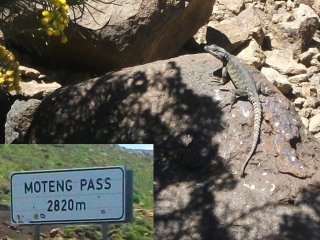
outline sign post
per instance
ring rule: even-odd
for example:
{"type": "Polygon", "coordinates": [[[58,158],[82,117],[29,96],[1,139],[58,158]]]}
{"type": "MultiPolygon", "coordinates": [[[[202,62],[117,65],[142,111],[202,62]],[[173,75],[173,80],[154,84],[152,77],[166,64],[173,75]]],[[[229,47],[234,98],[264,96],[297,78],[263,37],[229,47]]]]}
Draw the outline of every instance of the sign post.
{"type": "MultiPolygon", "coordinates": [[[[128,171],[122,166],[116,166],[112,167],[90,168],[56,170],[17,172],[11,174],[11,220],[13,224],[36,224],[35,232],[39,232],[39,224],[83,223],[98,222],[102,222],[104,226],[102,229],[106,228],[108,222],[120,222],[129,221],[132,217],[132,213],[133,175],[132,171],[128,171]]],[[[107,239],[107,233],[103,230],[104,239],[107,239]]]]}

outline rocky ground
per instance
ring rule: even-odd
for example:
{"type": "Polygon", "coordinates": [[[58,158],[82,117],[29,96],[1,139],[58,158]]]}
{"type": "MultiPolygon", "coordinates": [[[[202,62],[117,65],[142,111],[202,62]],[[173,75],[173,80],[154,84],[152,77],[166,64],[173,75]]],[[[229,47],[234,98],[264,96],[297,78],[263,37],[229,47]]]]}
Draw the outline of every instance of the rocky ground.
{"type": "Polygon", "coordinates": [[[319,21],[320,5],[318,1],[252,1],[248,0],[244,1],[237,1],[221,0],[216,2],[213,8],[213,13],[208,24],[196,36],[197,42],[203,44],[212,42],[217,43],[236,53],[238,57],[260,70],[267,78],[272,83],[289,99],[294,103],[295,107],[299,114],[303,123],[306,127],[316,138],[320,138],[320,107],[319,97],[320,61],[320,53],[319,49],[320,43],[319,21]]]}
{"type": "MultiPolygon", "coordinates": [[[[164,4],[157,5],[157,1],[137,1],[130,13],[116,15],[119,6],[114,6],[103,14],[98,14],[101,19],[109,19],[110,26],[103,20],[93,23],[88,13],[79,23],[85,39],[76,36],[67,47],[54,46],[53,50],[45,50],[39,45],[45,60],[57,58],[71,65],[80,64],[81,71],[67,68],[63,69],[57,64],[43,65],[18,50],[22,60],[21,74],[24,80],[21,94],[4,97],[2,101],[6,109],[2,114],[3,124],[3,143],[41,143],[64,142],[70,143],[125,142],[151,142],[156,143],[155,162],[155,235],[157,239],[320,239],[320,212],[319,207],[320,185],[320,25],[319,21],[320,3],[316,0],[289,0],[285,1],[265,0],[168,1],[164,4]],[[221,77],[209,75],[222,66],[220,61],[203,52],[203,45],[213,43],[220,45],[247,63],[256,81],[262,81],[273,92],[268,96],[260,95],[263,108],[263,119],[260,141],[255,154],[247,168],[248,175],[243,179],[239,177],[239,168],[251,145],[252,117],[251,104],[245,101],[238,101],[231,112],[222,107],[231,96],[213,81],[221,77]],[[98,62],[99,70],[91,68],[94,62],[98,62]],[[86,52],[82,49],[92,49],[86,58],[86,52]]],[[[25,44],[32,43],[30,39],[21,37],[25,44]]],[[[231,83],[225,88],[233,88],[231,83]]]]}

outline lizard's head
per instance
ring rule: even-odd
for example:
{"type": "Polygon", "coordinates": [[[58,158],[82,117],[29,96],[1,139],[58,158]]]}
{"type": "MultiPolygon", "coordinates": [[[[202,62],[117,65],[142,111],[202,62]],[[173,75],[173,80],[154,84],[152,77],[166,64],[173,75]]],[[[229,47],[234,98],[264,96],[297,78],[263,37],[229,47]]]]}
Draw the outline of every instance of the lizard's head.
{"type": "Polygon", "coordinates": [[[228,55],[225,49],[222,48],[214,44],[210,45],[206,45],[204,48],[205,51],[211,54],[221,60],[227,59],[228,55]]]}

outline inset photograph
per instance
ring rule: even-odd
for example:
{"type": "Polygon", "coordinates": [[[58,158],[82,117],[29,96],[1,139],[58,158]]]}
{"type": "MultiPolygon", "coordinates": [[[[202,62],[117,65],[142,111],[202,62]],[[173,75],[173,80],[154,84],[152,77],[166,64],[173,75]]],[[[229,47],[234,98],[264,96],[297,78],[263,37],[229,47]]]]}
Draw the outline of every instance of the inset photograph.
{"type": "Polygon", "coordinates": [[[79,144],[69,145],[57,144],[47,145],[0,145],[0,205],[0,239],[90,239],[119,240],[124,239],[149,240],[153,239],[153,144],[107,144],[99,145],[79,144]]]}

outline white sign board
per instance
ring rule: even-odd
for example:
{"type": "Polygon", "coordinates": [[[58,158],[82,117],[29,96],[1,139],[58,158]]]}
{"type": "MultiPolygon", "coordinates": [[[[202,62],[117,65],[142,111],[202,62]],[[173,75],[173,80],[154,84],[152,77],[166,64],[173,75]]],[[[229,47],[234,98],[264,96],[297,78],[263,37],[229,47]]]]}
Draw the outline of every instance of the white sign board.
{"type": "Polygon", "coordinates": [[[108,167],[104,168],[76,169],[20,172],[11,174],[11,221],[16,224],[38,224],[78,222],[120,221],[125,221],[125,167],[108,167]]]}

